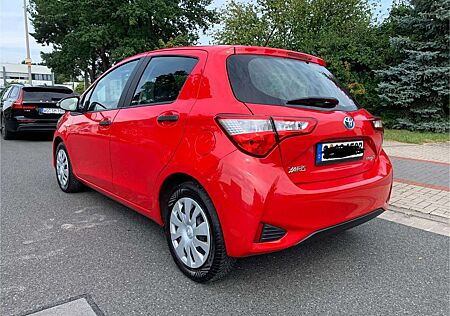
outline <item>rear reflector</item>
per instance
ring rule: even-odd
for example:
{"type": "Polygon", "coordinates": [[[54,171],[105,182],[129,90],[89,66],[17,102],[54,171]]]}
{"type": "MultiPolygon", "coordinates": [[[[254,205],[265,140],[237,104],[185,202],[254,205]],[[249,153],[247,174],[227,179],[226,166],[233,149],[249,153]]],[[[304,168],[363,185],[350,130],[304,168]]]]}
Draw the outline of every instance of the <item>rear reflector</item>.
{"type": "Polygon", "coordinates": [[[234,143],[241,149],[247,153],[259,157],[263,157],[281,140],[287,137],[292,136],[310,133],[314,128],[317,122],[314,118],[292,118],[257,116],[250,115],[246,116],[224,116],[216,117],[219,124],[234,143]]]}

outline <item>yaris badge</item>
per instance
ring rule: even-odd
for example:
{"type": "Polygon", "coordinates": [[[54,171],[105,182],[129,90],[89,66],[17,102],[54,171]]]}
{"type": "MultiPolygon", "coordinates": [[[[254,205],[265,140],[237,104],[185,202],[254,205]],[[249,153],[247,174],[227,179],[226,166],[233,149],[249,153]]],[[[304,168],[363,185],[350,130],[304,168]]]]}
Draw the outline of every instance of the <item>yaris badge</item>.
{"type": "Polygon", "coordinates": [[[348,116],[346,117],[345,117],[343,122],[345,127],[348,129],[353,129],[355,127],[355,123],[353,118],[348,116]]]}
{"type": "Polygon", "coordinates": [[[290,174],[296,172],[304,172],[306,171],[306,167],[303,165],[301,166],[289,167],[288,170],[288,174],[290,174]]]}

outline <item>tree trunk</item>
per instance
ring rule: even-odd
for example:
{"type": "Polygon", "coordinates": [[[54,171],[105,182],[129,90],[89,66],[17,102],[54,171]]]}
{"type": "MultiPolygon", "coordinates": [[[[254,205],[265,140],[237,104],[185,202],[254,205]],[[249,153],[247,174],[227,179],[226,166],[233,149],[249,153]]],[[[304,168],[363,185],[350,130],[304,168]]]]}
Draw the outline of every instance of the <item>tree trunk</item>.
{"type": "Polygon", "coordinates": [[[104,72],[110,68],[110,62],[109,57],[108,57],[104,48],[101,48],[100,51],[99,55],[101,60],[101,68],[102,72],[104,72]]]}
{"type": "Polygon", "coordinates": [[[84,89],[88,89],[87,88],[89,84],[89,80],[88,75],[89,70],[86,68],[84,71],[84,89]]]}
{"type": "Polygon", "coordinates": [[[96,58],[93,58],[91,61],[91,67],[89,73],[90,77],[90,81],[91,83],[95,81],[96,77],[96,58]]]}

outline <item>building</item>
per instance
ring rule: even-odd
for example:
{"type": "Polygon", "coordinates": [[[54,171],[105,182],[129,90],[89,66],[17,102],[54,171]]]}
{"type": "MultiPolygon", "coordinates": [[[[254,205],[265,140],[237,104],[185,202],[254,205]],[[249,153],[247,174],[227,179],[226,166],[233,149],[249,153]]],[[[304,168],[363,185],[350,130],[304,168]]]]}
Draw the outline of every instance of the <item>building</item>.
{"type": "MultiPolygon", "coordinates": [[[[28,83],[28,70],[27,65],[23,64],[0,64],[0,88],[4,88],[8,83],[28,83]]],[[[31,65],[32,79],[32,85],[54,85],[54,75],[48,67],[40,65],[31,65]]]]}

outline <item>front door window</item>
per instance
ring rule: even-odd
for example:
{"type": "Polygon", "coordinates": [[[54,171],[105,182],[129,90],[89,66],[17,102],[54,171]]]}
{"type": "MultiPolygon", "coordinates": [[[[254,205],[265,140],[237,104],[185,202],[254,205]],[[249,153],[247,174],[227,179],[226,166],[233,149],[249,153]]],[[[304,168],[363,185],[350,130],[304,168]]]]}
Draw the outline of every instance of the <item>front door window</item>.
{"type": "Polygon", "coordinates": [[[86,104],[88,113],[89,112],[110,110],[118,108],[120,98],[127,82],[139,60],[135,60],[120,66],[109,73],[99,80],[95,86],[88,103],[86,104]]]}

